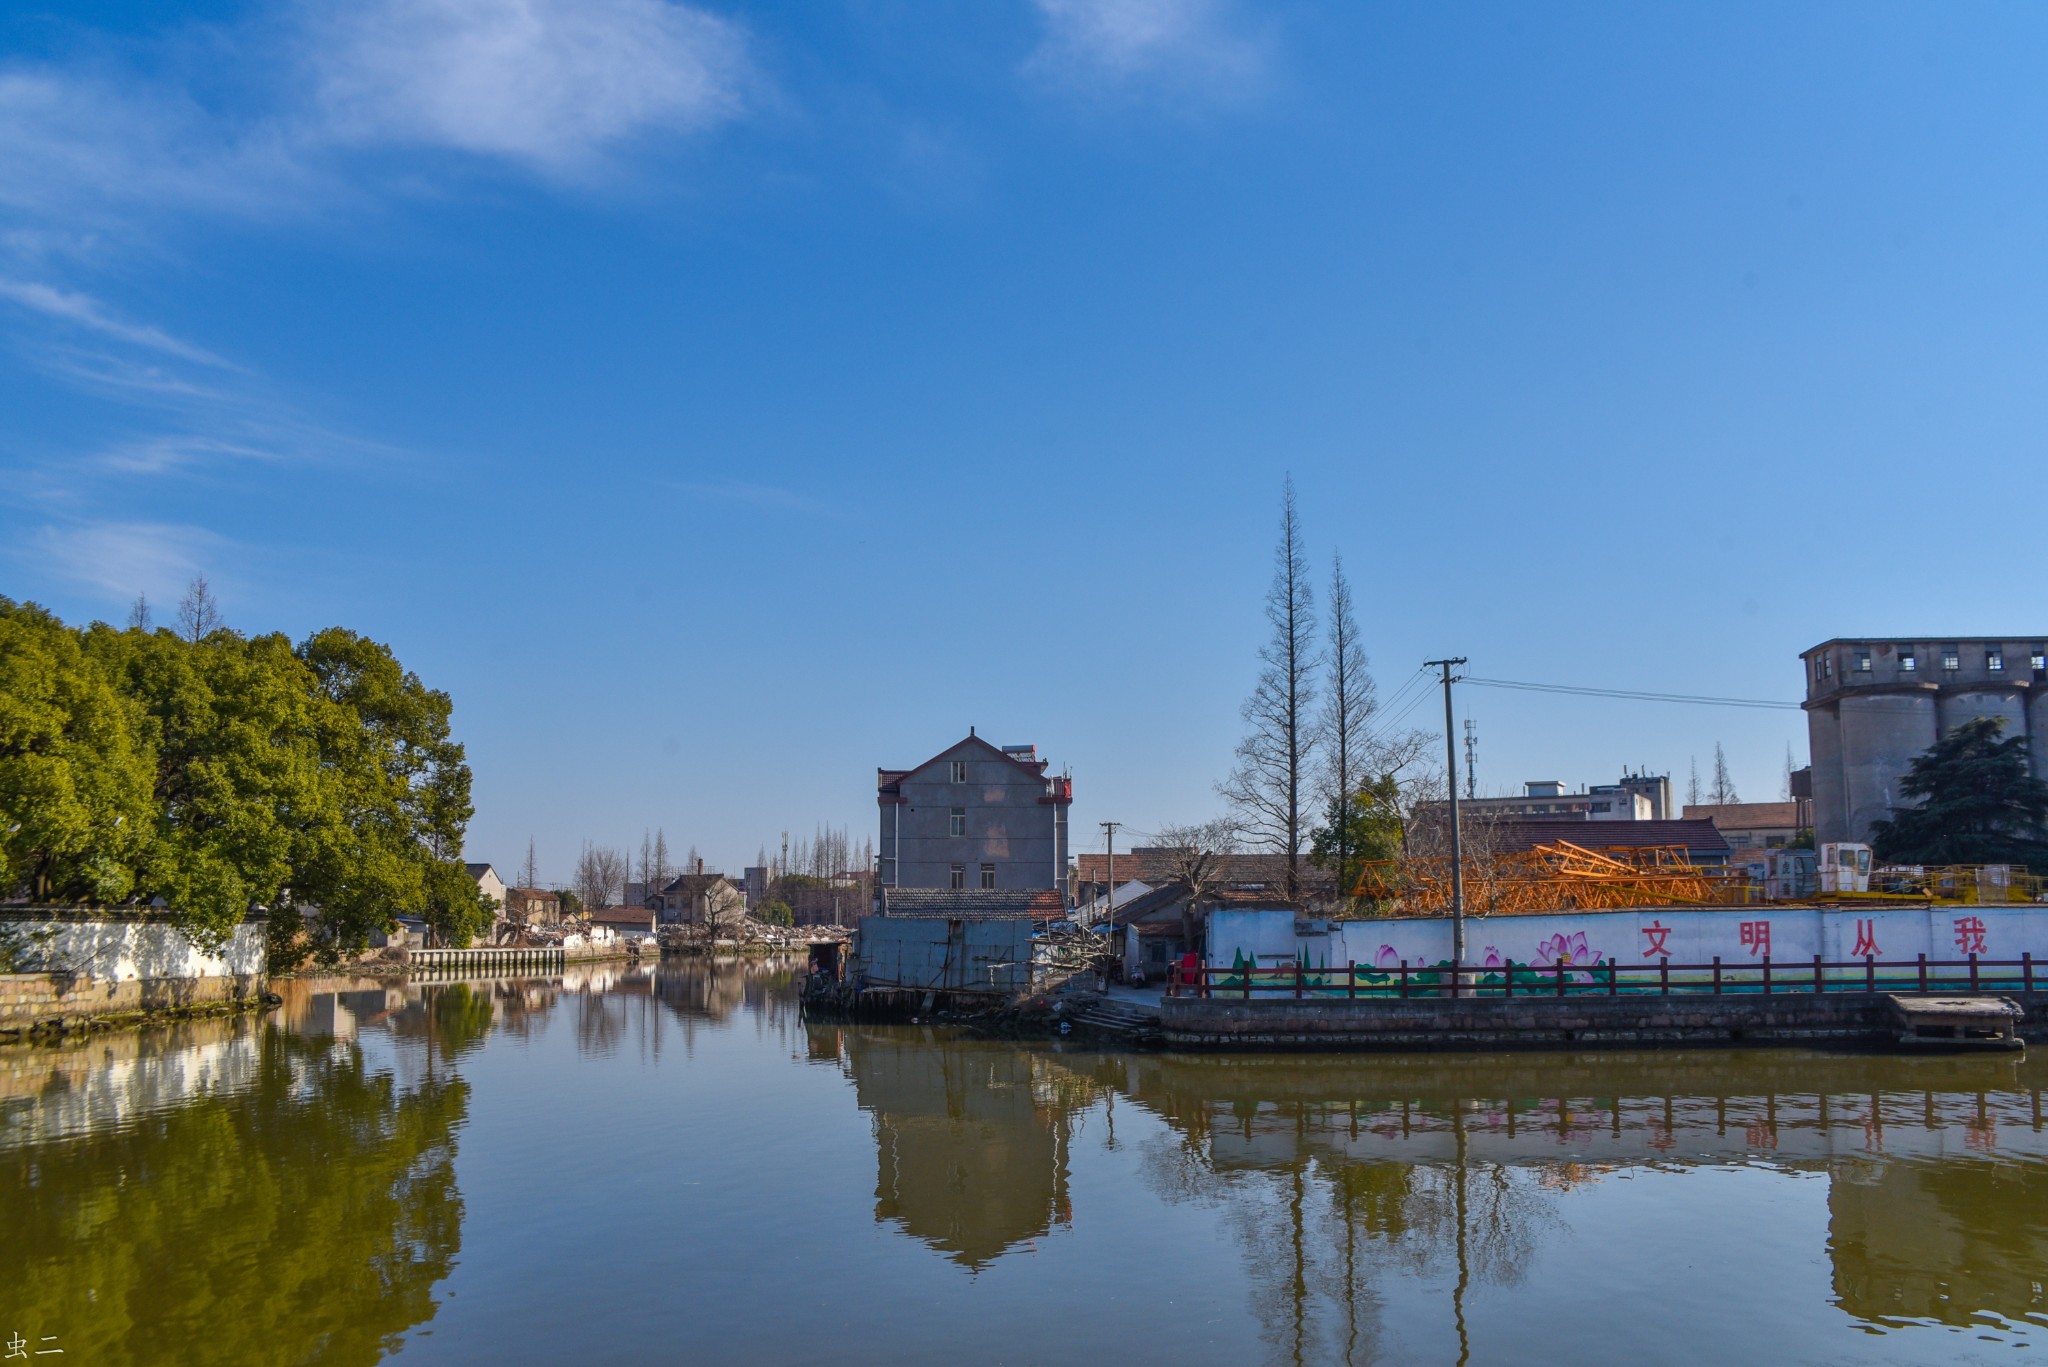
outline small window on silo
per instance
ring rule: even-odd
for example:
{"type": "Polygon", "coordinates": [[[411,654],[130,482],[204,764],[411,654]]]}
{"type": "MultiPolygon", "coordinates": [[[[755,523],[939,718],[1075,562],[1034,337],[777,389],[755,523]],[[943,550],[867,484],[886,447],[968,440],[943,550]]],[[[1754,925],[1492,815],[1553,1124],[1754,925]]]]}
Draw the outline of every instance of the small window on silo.
{"type": "Polygon", "coordinates": [[[1858,672],[1872,672],[1872,658],[1868,651],[1860,651],[1856,653],[1854,669],[1858,672]]]}
{"type": "Polygon", "coordinates": [[[1991,649],[1986,652],[1986,667],[1988,671],[1997,672],[2002,672],[2004,667],[2002,651],[1998,649],[1991,649]]]}
{"type": "Polygon", "coordinates": [[[1954,646],[1944,646],[1941,653],[1941,668],[1947,672],[1954,672],[1960,669],[1960,655],[1959,648],[1954,646]]]}
{"type": "Polygon", "coordinates": [[[1903,672],[1915,672],[1917,668],[1917,660],[1915,654],[1909,650],[1901,650],[1899,657],[1899,669],[1903,672]]]}

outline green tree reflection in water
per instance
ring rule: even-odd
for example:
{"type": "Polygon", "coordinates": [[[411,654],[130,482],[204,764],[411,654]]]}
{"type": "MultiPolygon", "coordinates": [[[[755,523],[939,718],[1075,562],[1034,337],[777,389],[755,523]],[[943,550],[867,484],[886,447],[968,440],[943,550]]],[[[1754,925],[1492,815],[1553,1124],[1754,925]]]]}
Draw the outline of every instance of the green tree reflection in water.
{"type": "MultiPolygon", "coordinates": [[[[265,1030],[253,1086],[233,1094],[211,1094],[140,1118],[117,1130],[0,1152],[7,1236],[0,1248],[0,1333],[55,1336],[69,1363],[146,1365],[232,1362],[365,1364],[377,1361],[435,1313],[434,1286],[449,1273],[459,1248],[463,1207],[454,1177],[455,1138],[468,1110],[468,1086],[458,1077],[434,1077],[403,1093],[388,1074],[368,1070],[359,1049],[265,1030]]],[[[474,1012],[459,1009],[447,1025],[458,1030],[474,1025],[474,1012]]]]}

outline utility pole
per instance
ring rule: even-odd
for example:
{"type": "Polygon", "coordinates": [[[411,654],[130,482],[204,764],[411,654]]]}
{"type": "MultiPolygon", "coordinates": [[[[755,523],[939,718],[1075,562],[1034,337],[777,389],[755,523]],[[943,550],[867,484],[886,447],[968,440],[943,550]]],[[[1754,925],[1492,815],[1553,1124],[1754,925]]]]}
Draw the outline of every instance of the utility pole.
{"type": "Polygon", "coordinates": [[[1476,799],[1476,756],[1477,742],[1474,719],[1466,718],[1463,724],[1464,735],[1466,774],[1466,796],[1468,800],[1476,799]]]}
{"type": "Polygon", "coordinates": [[[1110,966],[1114,943],[1114,835],[1121,822],[1103,821],[1101,825],[1105,831],[1107,858],[1106,880],[1108,885],[1108,908],[1104,915],[1104,956],[1102,960],[1102,988],[1106,995],[1110,982],[1110,966]]]}
{"type": "Polygon", "coordinates": [[[1107,858],[1107,869],[1106,873],[1108,910],[1105,914],[1105,920],[1113,919],[1114,905],[1114,839],[1115,831],[1122,823],[1114,821],[1103,821],[1099,823],[1105,831],[1107,858]]]}
{"type": "Polygon", "coordinates": [[[1464,908],[1457,772],[1456,734],[1452,702],[1453,666],[1467,664],[1464,656],[1425,662],[1425,667],[1440,667],[1444,696],[1447,769],[1451,848],[1453,943],[1451,960],[1452,976],[1451,996],[1462,996],[1460,972],[1465,955],[1464,908]]]}

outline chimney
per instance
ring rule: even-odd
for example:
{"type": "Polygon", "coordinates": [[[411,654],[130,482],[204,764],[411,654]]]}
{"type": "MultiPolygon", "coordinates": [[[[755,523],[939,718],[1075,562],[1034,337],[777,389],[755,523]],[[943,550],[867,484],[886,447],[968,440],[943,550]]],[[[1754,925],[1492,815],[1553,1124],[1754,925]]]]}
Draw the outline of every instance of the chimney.
{"type": "Polygon", "coordinates": [[[704,871],[704,862],[701,855],[696,862],[696,872],[700,877],[704,871]]]}

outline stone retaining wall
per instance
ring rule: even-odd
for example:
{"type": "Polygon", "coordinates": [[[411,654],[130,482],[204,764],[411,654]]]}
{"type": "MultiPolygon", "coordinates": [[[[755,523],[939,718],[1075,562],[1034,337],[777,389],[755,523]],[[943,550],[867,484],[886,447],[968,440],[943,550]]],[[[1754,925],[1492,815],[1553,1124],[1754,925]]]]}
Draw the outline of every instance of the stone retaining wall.
{"type": "MultiPolygon", "coordinates": [[[[1162,1004],[1162,1031],[1168,1047],[1192,1049],[1236,1048],[1406,1051],[1603,1046],[1646,1047],[1675,1044],[1783,1044],[1891,1040],[1895,1036],[1882,993],[1829,993],[1823,994],[1688,996],[1362,1000],[1167,998],[1162,1004]]],[[[2048,993],[2002,994],[2026,1008],[2021,1034],[2048,1038],[2048,993]]]]}
{"type": "Polygon", "coordinates": [[[192,978],[104,980],[67,973],[0,974],[0,1035],[15,1035],[38,1029],[66,1030],[130,1021],[151,1014],[234,1009],[259,999],[265,987],[262,977],[254,974],[192,978]]]}

